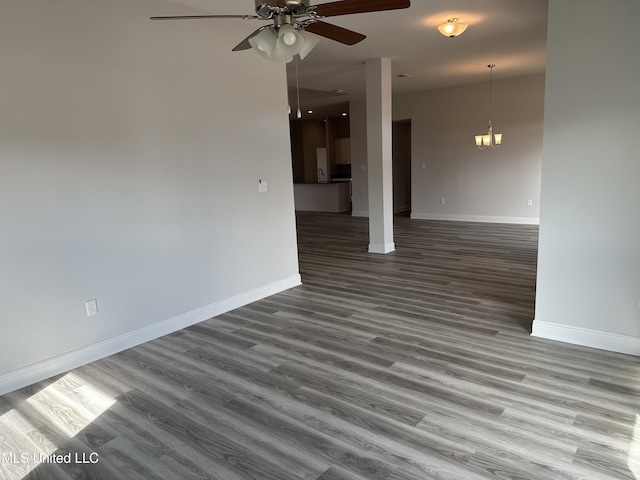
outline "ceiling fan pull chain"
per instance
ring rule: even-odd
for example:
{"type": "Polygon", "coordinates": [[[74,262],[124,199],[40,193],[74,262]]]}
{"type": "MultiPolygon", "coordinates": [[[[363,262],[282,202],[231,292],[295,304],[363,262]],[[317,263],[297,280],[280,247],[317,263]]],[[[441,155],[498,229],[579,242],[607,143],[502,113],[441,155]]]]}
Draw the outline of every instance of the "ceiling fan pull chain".
{"type": "Polygon", "coordinates": [[[300,106],[299,86],[298,71],[298,61],[296,56],[295,59],[295,66],[296,82],[297,104],[297,110],[296,115],[299,120],[302,116],[300,106]]]}

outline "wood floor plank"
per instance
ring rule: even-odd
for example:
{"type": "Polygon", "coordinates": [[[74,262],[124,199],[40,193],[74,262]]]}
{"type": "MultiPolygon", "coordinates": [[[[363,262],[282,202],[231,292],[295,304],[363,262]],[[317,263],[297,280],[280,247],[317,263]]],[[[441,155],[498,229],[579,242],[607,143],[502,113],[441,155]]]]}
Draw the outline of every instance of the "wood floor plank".
{"type": "Polygon", "coordinates": [[[119,398],[120,402],[141,415],[148,416],[153,419],[154,424],[164,431],[171,432],[193,448],[214,459],[220,464],[221,469],[231,470],[249,478],[260,478],[276,480],[294,479],[295,477],[275,464],[271,464],[264,459],[259,457],[241,445],[232,442],[211,428],[174,409],[167,408],[167,406],[140,391],[130,391],[119,398]]]}
{"type": "Polygon", "coordinates": [[[332,436],[326,434],[323,428],[318,429],[314,418],[307,419],[313,421],[310,426],[300,420],[300,415],[281,413],[287,407],[277,403],[278,408],[272,408],[268,402],[255,397],[245,399],[241,398],[227,404],[227,408],[250,419],[259,424],[269,428],[275,438],[286,443],[297,444],[301,439],[308,450],[308,454],[317,456],[331,462],[335,462],[347,469],[372,479],[385,479],[393,469],[393,466],[383,459],[371,454],[362,453],[362,443],[346,444],[332,436]]]}
{"type": "Polygon", "coordinates": [[[306,451],[295,444],[284,442],[274,442],[272,431],[253,422],[243,414],[224,407],[211,407],[201,402],[199,398],[183,401],[173,406],[179,411],[184,412],[193,418],[212,426],[226,438],[249,449],[253,452],[290,472],[294,472],[299,479],[315,479],[329,467],[329,462],[309,455],[306,451]]]}
{"type": "Polygon", "coordinates": [[[538,227],[534,226],[415,220],[398,216],[393,223],[396,251],[382,256],[368,253],[368,220],[347,215],[302,212],[297,215],[298,249],[303,285],[239,308],[175,333],[0,397],[0,478],[10,480],[124,479],[317,480],[506,480],[635,480],[640,478],[640,358],[530,337],[535,301],[538,227]],[[12,463],[12,454],[70,453],[98,454],[98,464],[12,463]]]}
{"type": "MultiPolygon", "coordinates": [[[[309,387],[303,387],[295,394],[295,398],[319,411],[328,413],[337,418],[342,419],[356,426],[372,431],[378,432],[390,440],[420,451],[423,455],[427,453],[448,460],[453,458],[455,463],[464,464],[475,451],[474,447],[469,447],[459,440],[465,436],[443,435],[444,428],[435,435],[431,434],[424,428],[410,428],[405,423],[396,421],[392,418],[381,414],[378,410],[355,405],[347,400],[332,395],[324,391],[318,391],[309,387]]],[[[419,422],[422,427],[424,418],[419,422]]]]}

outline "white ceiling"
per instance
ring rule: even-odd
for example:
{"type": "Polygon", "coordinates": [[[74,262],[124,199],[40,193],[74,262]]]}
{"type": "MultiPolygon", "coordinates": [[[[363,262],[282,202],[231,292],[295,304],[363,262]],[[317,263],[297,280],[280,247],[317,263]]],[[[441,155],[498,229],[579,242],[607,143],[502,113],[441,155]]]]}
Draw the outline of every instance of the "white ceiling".
{"type": "MultiPolygon", "coordinates": [[[[365,34],[367,38],[359,44],[348,46],[323,38],[318,45],[298,66],[301,102],[304,109],[321,107],[326,104],[346,102],[351,98],[365,96],[364,65],[367,58],[387,57],[392,60],[393,92],[399,94],[489,80],[488,64],[495,64],[493,78],[498,79],[543,72],[545,67],[547,12],[548,0],[412,0],[408,9],[327,18],[325,21],[365,34]],[[467,31],[458,38],[443,37],[437,30],[437,25],[454,16],[469,24],[467,31]],[[409,74],[412,78],[397,78],[401,74],[409,74]],[[344,90],[345,94],[334,94],[333,90],[344,90]]],[[[254,14],[254,0],[170,0],[176,3],[212,14],[254,14]]],[[[213,29],[216,21],[235,22],[238,26],[238,43],[264,23],[250,20],[232,19],[210,20],[213,29]]],[[[295,69],[292,63],[287,65],[287,75],[289,86],[295,85],[295,69]]],[[[312,4],[331,3],[326,0],[312,0],[312,4]]],[[[186,7],[184,15],[193,14],[192,10],[186,7]]],[[[250,50],[237,55],[256,54],[250,50]]]]}

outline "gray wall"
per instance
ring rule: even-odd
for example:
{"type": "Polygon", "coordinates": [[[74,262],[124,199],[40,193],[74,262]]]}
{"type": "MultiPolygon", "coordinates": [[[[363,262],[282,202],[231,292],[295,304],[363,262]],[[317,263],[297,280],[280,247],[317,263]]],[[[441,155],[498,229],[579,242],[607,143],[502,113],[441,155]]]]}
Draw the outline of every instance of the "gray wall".
{"type": "MultiPolygon", "coordinates": [[[[492,121],[496,131],[504,134],[504,144],[498,149],[481,151],[475,147],[474,135],[486,132],[488,121],[488,68],[487,82],[478,83],[393,97],[393,117],[396,121],[411,120],[411,218],[538,224],[539,220],[543,117],[545,79],[543,74],[494,81],[492,121]],[[533,206],[526,205],[529,199],[533,206]],[[444,205],[439,201],[445,199],[444,205]]],[[[352,150],[353,202],[353,215],[368,216],[367,175],[360,167],[367,164],[366,149],[366,107],[364,101],[352,101],[350,105],[352,150]]]]}
{"type": "Polygon", "coordinates": [[[640,187],[640,162],[637,145],[640,120],[640,60],[637,51],[640,39],[637,21],[640,17],[640,3],[635,0],[614,0],[605,2],[593,0],[550,0],[549,17],[541,215],[537,301],[533,334],[541,336],[632,353],[640,354],[640,187]]]}
{"type": "Polygon", "coordinates": [[[411,119],[412,133],[412,218],[529,223],[538,223],[539,211],[544,93],[544,78],[542,74],[493,82],[493,124],[496,132],[503,133],[503,144],[499,149],[479,150],[475,147],[474,135],[486,132],[488,121],[488,88],[489,70],[487,67],[487,82],[393,97],[394,120],[411,119]],[[532,207],[527,207],[527,200],[532,200],[532,207]],[[439,201],[445,199],[444,205],[439,201]]]}
{"type": "Polygon", "coordinates": [[[152,337],[299,283],[287,109],[285,66],[263,60],[252,51],[232,53],[231,48],[253,28],[235,23],[149,22],[149,15],[184,13],[185,9],[157,0],[23,0],[3,3],[0,19],[0,56],[4,64],[0,93],[0,326],[0,392],[152,337]],[[99,316],[87,318],[84,301],[98,299],[99,316]],[[258,179],[268,181],[268,193],[258,193],[258,179]],[[255,88],[256,71],[260,72],[260,89],[255,88]]]}

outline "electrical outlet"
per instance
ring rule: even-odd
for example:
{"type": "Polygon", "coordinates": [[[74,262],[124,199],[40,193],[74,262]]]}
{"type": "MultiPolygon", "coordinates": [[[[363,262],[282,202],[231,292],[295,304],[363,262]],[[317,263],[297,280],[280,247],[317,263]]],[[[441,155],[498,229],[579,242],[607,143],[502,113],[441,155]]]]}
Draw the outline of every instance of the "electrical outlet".
{"type": "Polygon", "coordinates": [[[441,205],[445,205],[445,198],[443,197],[440,198],[440,203],[441,205]]]}
{"type": "Polygon", "coordinates": [[[533,200],[529,199],[526,202],[527,207],[532,207],[533,205],[533,200]]]}
{"type": "Polygon", "coordinates": [[[260,179],[259,181],[258,179],[258,187],[259,185],[258,191],[261,192],[267,192],[268,190],[267,182],[264,180],[260,179]]]}
{"type": "Polygon", "coordinates": [[[93,299],[94,300],[90,300],[85,303],[87,315],[89,317],[93,316],[98,315],[98,311],[97,300],[93,299]]]}

